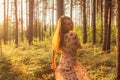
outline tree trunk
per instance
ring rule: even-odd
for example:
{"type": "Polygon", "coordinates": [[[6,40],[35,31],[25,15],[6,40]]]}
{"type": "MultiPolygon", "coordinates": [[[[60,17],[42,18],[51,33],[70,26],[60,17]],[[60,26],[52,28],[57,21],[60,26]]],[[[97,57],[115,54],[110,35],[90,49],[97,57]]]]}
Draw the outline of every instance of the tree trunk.
{"type": "Polygon", "coordinates": [[[93,31],[92,29],[93,33],[92,31],[93,37],[91,38],[93,38],[92,42],[93,40],[93,45],[95,45],[96,41],[96,11],[95,10],[96,0],[93,0],[93,5],[92,9],[93,7],[92,12],[92,27],[93,31]]]}
{"type": "Polygon", "coordinates": [[[32,45],[33,37],[33,14],[34,4],[34,0],[29,0],[29,45],[32,45]]]}
{"type": "Polygon", "coordinates": [[[108,12],[108,27],[107,31],[108,29],[107,33],[108,31],[107,35],[108,33],[107,38],[108,42],[107,43],[107,51],[110,52],[110,46],[111,34],[111,17],[112,7],[111,3],[112,5],[112,0],[109,0],[108,3],[109,7],[108,12]]]}
{"type": "Polygon", "coordinates": [[[44,1],[44,4],[43,11],[44,9],[43,14],[44,18],[43,19],[43,40],[45,40],[46,36],[47,27],[46,24],[47,12],[47,1],[44,1]]]}
{"type": "Polygon", "coordinates": [[[57,0],[57,20],[58,20],[60,16],[64,15],[64,0],[57,0]]]}
{"type": "Polygon", "coordinates": [[[7,18],[6,15],[7,17],[6,12],[6,0],[4,0],[4,44],[7,44],[8,40],[8,29],[7,22],[7,18]]]}
{"type": "Polygon", "coordinates": [[[15,10],[15,18],[16,22],[15,35],[15,42],[17,48],[18,45],[18,21],[17,8],[17,0],[14,0],[15,10]]]}
{"type": "Polygon", "coordinates": [[[99,6],[98,6],[99,4],[99,0],[96,0],[96,4],[97,2],[96,7],[96,12],[98,15],[99,10],[99,6]]]}
{"type": "MultiPolygon", "coordinates": [[[[7,0],[7,35],[8,35],[8,31],[9,21],[9,17],[8,19],[9,15],[9,0],[7,0]]],[[[6,37],[8,38],[8,36],[6,37]]]]}
{"type": "Polygon", "coordinates": [[[45,25],[46,21],[46,8],[47,4],[46,6],[46,1],[43,1],[43,5],[42,14],[42,42],[44,40],[46,35],[45,36],[46,28],[46,23],[45,25]]]}
{"type": "MultiPolygon", "coordinates": [[[[51,22],[49,23],[49,27],[50,37],[52,34],[52,28],[53,30],[52,26],[53,20],[52,21],[52,16],[50,15],[53,15],[51,14],[55,12],[53,12],[48,15],[51,16],[50,18],[51,22]]],[[[51,10],[48,11],[51,12],[51,10]]],[[[52,7],[54,6],[49,6],[52,7]]],[[[53,3],[53,2],[52,1],[52,3],[53,3]]],[[[53,8],[52,9],[53,11],[53,8]]]]}
{"type": "Polygon", "coordinates": [[[104,26],[103,39],[103,51],[106,51],[107,38],[107,33],[108,21],[108,0],[105,0],[105,4],[104,15],[104,26]]]}
{"type": "Polygon", "coordinates": [[[90,3],[91,5],[91,0],[89,0],[89,12],[88,11],[89,15],[88,13],[89,17],[88,22],[90,27],[91,24],[91,22],[90,24],[91,20],[90,18],[91,16],[91,8],[90,7],[91,7],[90,3]]]}
{"type": "Polygon", "coordinates": [[[24,0],[21,0],[21,39],[23,43],[23,3],[22,5],[23,1],[24,0]]]}
{"type": "Polygon", "coordinates": [[[101,0],[101,39],[100,41],[102,44],[103,40],[103,0],[101,0]]]}
{"type": "Polygon", "coordinates": [[[54,33],[54,0],[51,2],[53,2],[52,7],[53,5],[52,12],[52,30],[54,33]]]}
{"type": "Polygon", "coordinates": [[[81,15],[80,13],[81,17],[81,23],[83,27],[82,20],[83,22],[83,1],[81,0],[80,3],[81,3],[80,6],[81,7],[80,9],[81,11],[81,15]]]}
{"type": "Polygon", "coordinates": [[[105,0],[105,5],[104,18],[105,19],[104,22],[104,27],[103,40],[103,51],[111,52],[110,51],[110,42],[111,28],[111,0],[105,0]]]}
{"type": "Polygon", "coordinates": [[[37,18],[38,14],[37,16],[38,12],[38,0],[37,1],[35,6],[35,10],[34,19],[34,27],[33,31],[34,33],[34,37],[37,38],[37,30],[38,32],[37,27],[38,29],[37,22],[38,24],[37,18]]]}
{"type": "MultiPolygon", "coordinates": [[[[42,24],[40,22],[38,28],[39,26],[38,30],[39,28],[38,32],[39,38],[39,43],[41,40],[41,29],[42,25],[41,27],[42,24]]],[[[40,5],[38,9],[38,14],[40,17],[40,19],[42,19],[41,15],[42,17],[42,12],[40,12],[41,0],[39,3],[40,5]]]]}
{"type": "Polygon", "coordinates": [[[28,27],[29,22],[28,11],[28,1],[26,0],[26,39],[29,40],[29,25],[28,27]]]}
{"type": "Polygon", "coordinates": [[[71,7],[70,12],[70,16],[72,19],[72,6],[73,0],[71,0],[70,9],[71,7]]]}
{"type": "Polygon", "coordinates": [[[118,53],[117,60],[117,79],[115,80],[120,80],[120,0],[117,0],[117,48],[118,46],[117,51],[117,55],[118,53]]]}
{"type": "Polygon", "coordinates": [[[43,29],[44,31],[43,26],[43,12],[44,14],[43,10],[44,12],[43,6],[44,8],[44,3],[42,3],[44,1],[41,1],[42,4],[40,5],[42,5],[41,18],[41,29],[40,27],[41,31],[41,39],[43,42],[43,29]]]}
{"type": "Polygon", "coordinates": [[[83,43],[85,44],[87,41],[87,33],[86,20],[86,0],[83,0],[83,43]]]}

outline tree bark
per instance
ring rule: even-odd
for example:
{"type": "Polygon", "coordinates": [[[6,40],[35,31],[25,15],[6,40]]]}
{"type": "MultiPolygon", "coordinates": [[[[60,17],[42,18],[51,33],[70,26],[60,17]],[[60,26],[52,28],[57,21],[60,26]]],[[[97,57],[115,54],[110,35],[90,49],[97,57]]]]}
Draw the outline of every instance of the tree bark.
{"type": "Polygon", "coordinates": [[[60,16],[64,15],[64,0],[57,0],[57,20],[58,20],[60,16]]]}
{"type": "Polygon", "coordinates": [[[103,51],[106,51],[107,38],[107,33],[108,21],[108,0],[105,0],[105,4],[104,15],[104,25],[103,38],[103,51]]]}
{"type": "Polygon", "coordinates": [[[70,9],[70,16],[72,19],[72,11],[73,3],[72,5],[73,1],[74,0],[71,0],[70,9]]]}
{"type": "Polygon", "coordinates": [[[117,79],[115,80],[120,80],[120,0],[117,0],[117,48],[118,46],[117,51],[117,55],[118,53],[117,60],[117,79]]]}
{"type": "Polygon", "coordinates": [[[93,40],[93,45],[95,45],[96,41],[96,11],[95,10],[96,0],[93,0],[93,5],[92,9],[93,7],[92,12],[92,30],[93,28],[92,32],[93,30],[92,35],[93,33],[92,37],[93,35],[92,39],[93,38],[92,42],[93,40]]]}
{"type": "Polygon", "coordinates": [[[108,31],[107,35],[108,33],[107,38],[108,42],[107,43],[107,51],[110,52],[110,47],[111,35],[111,16],[112,12],[111,14],[112,10],[112,6],[111,3],[112,5],[112,0],[108,0],[108,6],[109,4],[108,13],[108,27],[107,31],[108,29],[107,33],[108,31]]]}
{"type": "Polygon", "coordinates": [[[53,4],[51,5],[53,6],[52,9],[52,30],[54,33],[54,0],[52,0],[53,4]]]}
{"type": "Polygon", "coordinates": [[[17,0],[14,0],[15,10],[15,18],[16,22],[15,35],[15,42],[17,48],[18,45],[18,21],[17,8],[17,0]]]}
{"type": "MultiPolygon", "coordinates": [[[[41,31],[42,27],[41,29],[42,25],[40,22],[38,34],[39,36],[39,43],[42,39],[41,38],[42,34],[41,36],[42,29],[41,31]]],[[[40,17],[41,20],[42,18],[42,12],[40,12],[41,0],[39,3],[40,5],[38,9],[38,14],[40,17]]]]}
{"type": "Polygon", "coordinates": [[[104,27],[103,40],[103,51],[107,51],[109,54],[110,50],[110,42],[111,28],[111,1],[113,0],[105,0],[105,6],[104,19],[105,19],[104,22],[104,27]]]}
{"type": "Polygon", "coordinates": [[[6,24],[7,28],[7,32],[6,30],[7,36],[7,42],[8,40],[8,36],[9,38],[8,32],[9,20],[8,16],[9,18],[9,0],[7,0],[7,26],[6,24]]]}
{"type": "Polygon", "coordinates": [[[101,39],[100,41],[102,44],[103,40],[103,0],[101,0],[101,39]]]}
{"type": "Polygon", "coordinates": [[[33,14],[34,4],[34,0],[29,0],[29,45],[32,45],[33,37],[33,14]]]}
{"type": "Polygon", "coordinates": [[[46,35],[46,15],[47,9],[46,10],[47,6],[47,5],[46,1],[43,1],[43,5],[42,14],[43,19],[42,17],[42,41],[45,39],[46,35]]]}
{"type": "Polygon", "coordinates": [[[21,0],[21,39],[23,43],[23,0],[21,0]]]}
{"type": "Polygon", "coordinates": [[[83,43],[85,44],[87,41],[87,33],[86,20],[86,0],[83,0],[83,43]]]}
{"type": "Polygon", "coordinates": [[[38,25],[38,19],[37,21],[38,17],[38,14],[37,16],[38,12],[38,0],[37,0],[35,4],[35,8],[34,21],[34,27],[33,31],[34,33],[34,37],[37,38],[38,34],[37,35],[38,31],[37,33],[38,29],[37,31],[38,27],[37,23],[38,25]]]}
{"type": "Polygon", "coordinates": [[[7,19],[6,15],[7,17],[6,12],[6,0],[4,0],[4,34],[3,32],[4,36],[4,44],[7,44],[8,40],[8,29],[7,23],[7,19]]]}
{"type": "Polygon", "coordinates": [[[28,26],[29,22],[28,11],[28,1],[26,0],[26,30],[27,28],[26,33],[26,39],[29,40],[29,34],[28,36],[29,32],[29,28],[28,26]]]}

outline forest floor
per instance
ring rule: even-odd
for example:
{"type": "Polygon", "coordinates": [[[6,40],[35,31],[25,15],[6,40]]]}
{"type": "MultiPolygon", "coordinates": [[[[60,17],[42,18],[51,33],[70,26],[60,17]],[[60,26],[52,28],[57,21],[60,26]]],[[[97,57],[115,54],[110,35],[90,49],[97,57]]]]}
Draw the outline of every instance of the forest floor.
{"type": "MultiPolygon", "coordinates": [[[[27,44],[22,44],[17,47],[16,49],[14,45],[2,45],[2,49],[0,49],[0,80],[54,80],[54,72],[50,69],[52,53],[51,43],[46,41],[46,42],[37,43],[33,43],[35,44],[30,46],[27,44]]],[[[79,62],[85,66],[91,79],[92,80],[115,80],[116,74],[116,47],[112,47],[111,49],[111,53],[102,53],[101,48],[101,46],[99,45],[94,46],[90,44],[82,44],[83,48],[79,50],[78,51],[78,58],[79,62]]],[[[57,56],[57,63],[58,63],[60,55],[59,53],[57,56]]]]}

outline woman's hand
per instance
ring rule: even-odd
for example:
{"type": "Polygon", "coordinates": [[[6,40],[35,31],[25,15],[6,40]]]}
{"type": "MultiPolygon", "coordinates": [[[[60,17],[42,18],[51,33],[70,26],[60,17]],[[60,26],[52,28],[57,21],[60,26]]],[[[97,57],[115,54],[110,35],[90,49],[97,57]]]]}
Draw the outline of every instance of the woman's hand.
{"type": "Polygon", "coordinates": [[[51,69],[55,71],[56,67],[56,64],[53,64],[52,62],[51,69]]]}

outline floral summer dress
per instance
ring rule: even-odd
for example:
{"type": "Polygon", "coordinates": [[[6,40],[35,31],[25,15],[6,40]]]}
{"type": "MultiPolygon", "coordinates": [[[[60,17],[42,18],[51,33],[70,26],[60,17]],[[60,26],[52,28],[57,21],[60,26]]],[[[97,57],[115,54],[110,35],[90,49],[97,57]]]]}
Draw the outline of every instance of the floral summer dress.
{"type": "Polygon", "coordinates": [[[77,63],[76,57],[77,49],[81,47],[79,40],[76,33],[72,32],[68,32],[70,33],[65,34],[64,39],[64,44],[62,50],[60,61],[58,66],[55,72],[55,74],[56,80],[90,80],[88,76],[87,75],[86,69],[78,62],[77,63]]]}

